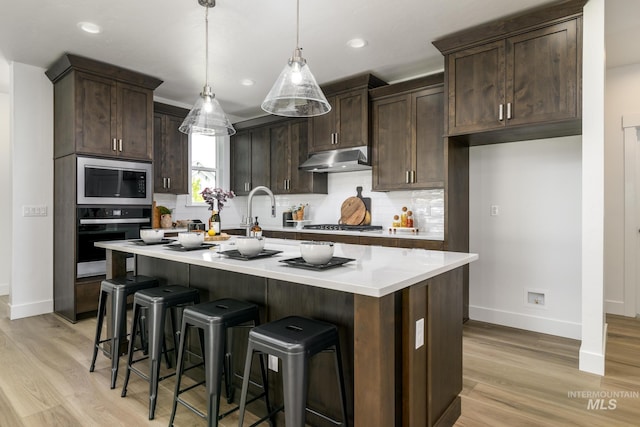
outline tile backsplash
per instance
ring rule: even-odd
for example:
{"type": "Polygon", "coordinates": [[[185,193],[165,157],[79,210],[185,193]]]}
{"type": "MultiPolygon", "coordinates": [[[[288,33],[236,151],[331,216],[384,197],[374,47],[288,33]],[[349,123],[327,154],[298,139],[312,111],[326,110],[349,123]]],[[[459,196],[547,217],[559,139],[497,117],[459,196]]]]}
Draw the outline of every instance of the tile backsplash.
{"type": "MultiPolygon", "coordinates": [[[[254,197],[252,210],[253,216],[258,216],[260,224],[270,226],[282,226],[282,212],[297,204],[309,204],[305,210],[305,219],[309,219],[313,223],[337,223],[340,217],[340,210],[342,203],[346,198],[357,195],[356,186],[363,186],[362,196],[372,198],[371,208],[372,224],[386,227],[390,226],[394,215],[399,215],[403,206],[413,211],[416,227],[425,232],[444,234],[444,189],[383,192],[371,192],[372,178],[371,171],[358,171],[354,172],[332,173],[328,175],[328,194],[276,195],[276,218],[271,217],[269,196],[261,193],[254,197]]],[[[198,207],[186,206],[187,195],[178,196],[155,194],[157,204],[166,206],[173,210],[174,219],[199,219],[206,223],[210,213],[206,207],[198,207]]],[[[223,225],[238,225],[246,214],[247,196],[238,196],[227,203],[221,215],[223,225]]]]}

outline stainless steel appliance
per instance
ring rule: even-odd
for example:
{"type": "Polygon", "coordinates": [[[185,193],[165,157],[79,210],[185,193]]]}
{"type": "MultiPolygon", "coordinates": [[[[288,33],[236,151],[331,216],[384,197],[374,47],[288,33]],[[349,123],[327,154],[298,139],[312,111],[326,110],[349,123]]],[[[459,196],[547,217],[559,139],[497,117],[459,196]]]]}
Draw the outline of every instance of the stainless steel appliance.
{"type": "MultiPolygon", "coordinates": [[[[80,278],[106,274],[106,257],[104,249],[95,247],[94,243],[98,241],[133,239],[140,237],[140,228],[151,225],[151,207],[133,206],[83,206],[77,208],[77,237],[76,241],[77,259],[76,277],[80,278]]],[[[127,260],[127,271],[133,271],[134,261],[132,254],[127,260]]]]}
{"type": "Polygon", "coordinates": [[[370,161],[368,157],[368,147],[365,146],[351,148],[334,150],[310,154],[307,160],[300,165],[298,169],[312,172],[345,172],[363,170],[371,170],[370,161]]]}
{"type": "Polygon", "coordinates": [[[88,157],[77,157],[77,205],[151,205],[153,196],[152,177],[152,163],[112,160],[88,157]]]}
{"type": "Polygon", "coordinates": [[[378,225],[357,225],[335,224],[314,224],[310,225],[304,225],[302,229],[321,230],[326,230],[349,231],[375,231],[382,230],[383,227],[378,225]]]}

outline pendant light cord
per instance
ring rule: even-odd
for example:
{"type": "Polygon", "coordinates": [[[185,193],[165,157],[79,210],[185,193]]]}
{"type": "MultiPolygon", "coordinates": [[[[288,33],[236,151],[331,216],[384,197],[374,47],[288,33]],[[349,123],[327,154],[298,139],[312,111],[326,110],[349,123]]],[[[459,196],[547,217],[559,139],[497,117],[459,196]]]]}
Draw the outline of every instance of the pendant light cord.
{"type": "Polygon", "coordinates": [[[296,12],[297,16],[296,27],[296,48],[299,49],[299,0],[297,0],[297,7],[296,12]]]}
{"type": "Polygon", "coordinates": [[[208,15],[209,7],[208,5],[204,8],[206,9],[205,16],[205,38],[206,36],[205,43],[205,87],[209,87],[208,80],[208,61],[209,63],[208,56],[209,51],[208,46],[208,15]]]}

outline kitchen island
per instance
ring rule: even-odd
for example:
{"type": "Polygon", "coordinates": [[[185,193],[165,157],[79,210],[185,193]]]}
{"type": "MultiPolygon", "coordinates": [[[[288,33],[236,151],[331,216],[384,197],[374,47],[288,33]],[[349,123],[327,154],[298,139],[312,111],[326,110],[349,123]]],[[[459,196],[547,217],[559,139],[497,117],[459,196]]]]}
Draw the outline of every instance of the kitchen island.
{"type": "MultiPolygon", "coordinates": [[[[290,240],[267,239],[265,249],[283,251],[275,256],[248,261],[228,259],[218,251],[234,248],[232,239],[216,248],[185,252],[166,249],[163,245],[142,246],[127,242],[104,242],[95,244],[107,250],[107,277],[124,275],[126,253],[136,254],[136,272],[157,277],[164,283],[188,285],[200,289],[203,301],[226,297],[240,298],[260,304],[262,321],[269,321],[289,315],[303,315],[335,323],[339,329],[345,369],[349,414],[353,425],[371,427],[452,425],[460,414],[460,393],[462,386],[462,267],[478,258],[475,254],[343,244],[336,244],[335,256],[355,259],[345,265],[323,271],[315,271],[290,267],[279,261],[300,256],[298,242],[290,240]]],[[[331,360],[320,357],[311,364],[309,406],[339,420],[339,405],[331,360]]],[[[278,374],[269,373],[276,403],[281,399],[278,374]]],[[[329,425],[321,419],[310,414],[307,422],[312,425],[329,425]]]]}

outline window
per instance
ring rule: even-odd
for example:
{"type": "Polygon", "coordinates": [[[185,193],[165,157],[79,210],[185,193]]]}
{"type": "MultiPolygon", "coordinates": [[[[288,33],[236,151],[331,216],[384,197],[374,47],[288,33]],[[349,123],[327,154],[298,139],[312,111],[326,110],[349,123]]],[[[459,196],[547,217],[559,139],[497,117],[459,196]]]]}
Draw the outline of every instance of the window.
{"type": "Polygon", "coordinates": [[[206,187],[216,188],[220,185],[218,171],[218,160],[220,157],[219,143],[215,137],[196,134],[190,135],[190,160],[191,170],[190,205],[196,205],[200,204],[204,205],[204,201],[200,193],[206,187]]]}

